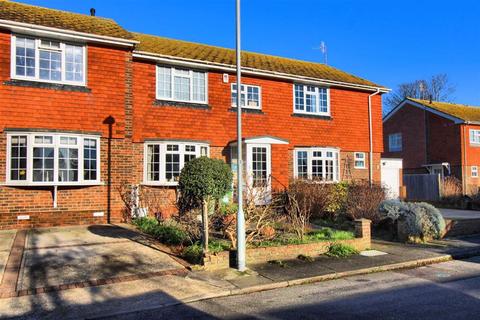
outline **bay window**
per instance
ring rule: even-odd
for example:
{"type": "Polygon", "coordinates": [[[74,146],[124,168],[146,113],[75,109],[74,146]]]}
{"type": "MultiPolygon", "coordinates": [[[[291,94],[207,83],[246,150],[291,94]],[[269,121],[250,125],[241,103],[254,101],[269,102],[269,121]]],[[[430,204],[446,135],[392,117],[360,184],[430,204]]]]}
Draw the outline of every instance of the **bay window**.
{"type": "Polygon", "coordinates": [[[295,163],[294,170],[294,174],[295,178],[316,180],[326,182],[339,182],[339,153],[338,149],[332,148],[296,148],[294,151],[294,159],[295,163]]]}
{"type": "Polygon", "coordinates": [[[319,115],[330,116],[330,111],[329,90],[328,88],[309,85],[295,84],[294,87],[294,113],[307,114],[319,115]]]}
{"type": "Polygon", "coordinates": [[[156,98],[162,100],[168,100],[184,102],[203,103],[207,103],[207,74],[204,72],[195,71],[187,69],[176,68],[163,66],[157,66],[157,89],[156,98]]]}
{"type": "Polygon", "coordinates": [[[178,180],[181,171],[187,162],[197,157],[209,155],[209,146],[203,143],[189,142],[149,142],[145,143],[145,158],[144,165],[145,169],[144,174],[145,178],[144,179],[146,184],[169,185],[174,185],[178,184],[178,180]]]}
{"type": "Polygon", "coordinates": [[[12,35],[12,78],[17,79],[57,83],[63,83],[77,85],[85,85],[85,45],[77,45],[54,40],[42,39],[28,36],[12,35]]]}
{"type": "MultiPolygon", "coordinates": [[[[261,90],[259,86],[247,85],[241,84],[241,104],[242,108],[261,109],[261,90]]],[[[237,103],[237,84],[233,83],[231,86],[231,103],[232,107],[236,107],[237,103]]]]}
{"type": "Polygon", "coordinates": [[[20,133],[8,133],[7,138],[7,184],[16,185],[71,185],[94,184],[99,184],[100,151],[99,136],[74,135],[66,133],[20,133]]]}

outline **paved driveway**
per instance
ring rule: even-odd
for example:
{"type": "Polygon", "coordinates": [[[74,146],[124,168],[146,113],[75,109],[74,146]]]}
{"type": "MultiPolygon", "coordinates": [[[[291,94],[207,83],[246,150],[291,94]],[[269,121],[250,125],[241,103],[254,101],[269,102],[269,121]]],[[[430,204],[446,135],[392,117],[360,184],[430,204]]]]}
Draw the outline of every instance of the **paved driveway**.
{"type": "Polygon", "coordinates": [[[9,287],[11,291],[30,293],[29,289],[52,290],[58,290],[109,283],[128,281],[183,271],[185,270],[183,266],[167,254],[149,245],[145,237],[131,230],[117,226],[107,225],[98,225],[94,226],[83,226],[37,229],[26,231],[19,231],[15,238],[15,233],[0,234],[0,271],[4,271],[2,266],[8,264],[7,272],[10,278],[14,278],[16,272],[16,288],[9,287]],[[13,242],[13,247],[24,249],[14,254],[8,254],[13,242]],[[15,255],[20,255],[15,266],[15,255]]]}

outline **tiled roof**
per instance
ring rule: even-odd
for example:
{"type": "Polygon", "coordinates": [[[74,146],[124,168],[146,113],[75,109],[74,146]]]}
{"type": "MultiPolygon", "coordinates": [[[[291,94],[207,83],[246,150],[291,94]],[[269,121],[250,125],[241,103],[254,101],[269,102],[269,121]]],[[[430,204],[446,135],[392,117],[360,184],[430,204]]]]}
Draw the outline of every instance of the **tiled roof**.
{"type": "Polygon", "coordinates": [[[0,19],[49,27],[86,33],[103,36],[126,39],[132,39],[133,37],[131,33],[124,29],[113,20],[99,17],[68,12],[51,9],[35,6],[18,3],[6,0],[0,0],[0,19]]]}
{"type": "Polygon", "coordinates": [[[406,100],[412,101],[441,112],[446,114],[460,119],[466,121],[480,122],[480,106],[473,106],[458,104],[434,101],[424,100],[419,99],[407,98],[406,100]]]}
{"type": "MultiPolygon", "coordinates": [[[[324,64],[309,62],[244,51],[242,54],[242,66],[262,70],[300,76],[347,83],[353,84],[370,86],[383,88],[383,87],[369,81],[342,71],[324,64]]],[[[176,57],[229,65],[235,65],[235,50],[219,47],[189,42],[171,39],[157,36],[135,33],[133,34],[136,40],[140,42],[136,47],[137,51],[176,57]]]]}

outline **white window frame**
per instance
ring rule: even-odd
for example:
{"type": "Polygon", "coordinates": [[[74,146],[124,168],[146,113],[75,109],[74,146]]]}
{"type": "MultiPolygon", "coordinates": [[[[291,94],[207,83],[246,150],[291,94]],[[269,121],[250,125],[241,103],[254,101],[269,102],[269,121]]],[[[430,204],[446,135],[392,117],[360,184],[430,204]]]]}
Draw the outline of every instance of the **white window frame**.
{"type": "Polygon", "coordinates": [[[403,140],[402,133],[393,133],[388,135],[388,140],[389,152],[399,152],[403,150],[403,140]],[[395,145],[394,143],[395,141],[395,145]]]}
{"type": "MultiPolygon", "coordinates": [[[[307,152],[307,179],[312,180],[312,167],[313,153],[319,151],[323,154],[327,152],[333,152],[334,156],[333,157],[334,161],[333,170],[333,180],[329,181],[325,180],[315,180],[321,183],[336,183],[341,180],[339,167],[340,165],[340,149],[331,147],[306,147],[304,148],[294,148],[294,177],[298,179],[298,158],[297,156],[298,152],[307,152]]],[[[314,157],[317,159],[332,160],[324,156],[320,157],[322,158],[314,157]]],[[[323,171],[323,179],[326,175],[326,171],[324,166],[323,171]]]]}
{"type": "Polygon", "coordinates": [[[471,166],[471,177],[474,178],[478,178],[478,166],[471,166]]]}
{"type": "MultiPolygon", "coordinates": [[[[245,84],[241,84],[242,87],[244,87],[244,90],[241,90],[241,96],[245,95],[245,106],[242,106],[242,109],[250,109],[261,110],[262,108],[262,93],[261,86],[245,84]],[[252,106],[248,105],[248,88],[258,88],[259,102],[258,106],[252,106]]],[[[234,91],[235,93],[238,91],[233,88],[238,84],[232,82],[231,87],[231,96],[230,94],[231,101],[234,91]]],[[[231,108],[236,108],[236,102],[234,103],[232,102],[231,106],[233,107],[231,108]]]]}
{"type": "Polygon", "coordinates": [[[23,80],[47,83],[61,84],[65,84],[79,86],[86,86],[87,80],[87,55],[86,44],[78,43],[72,43],[54,39],[18,34],[12,34],[11,41],[11,79],[23,80]],[[62,80],[58,81],[52,80],[40,79],[40,55],[39,51],[41,48],[41,40],[48,41],[60,42],[60,49],[57,51],[61,52],[62,60],[61,74],[62,80]],[[35,77],[16,75],[16,41],[17,37],[31,39],[35,41],[35,77]],[[83,81],[66,81],[66,45],[70,45],[82,47],[83,51],[83,81]]]}
{"type": "Polygon", "coordinates": [[[157,100],[161,100],[177,102],[195,103],[202,104],[208,104],[208,72],[201,70],[195,70],[187,68],[181,68],[183,67],[176,68],[171,66],[163,65],[156,65],[155,74],[156,81],[155,90],[155,95],[157,100]],[[175,70],[182,70],[189,71],[190,98],[189,100],[175,99],[174,96],[174,82],[175,70]],[[159,68],[166,68],[170,69],[171,98],[168,98],[159,96],[159,68]],[[193,72],[204,73],[205,82],[204,85],[204,91],[205,100],[193,100],[193,72]]]}
{"type": "Polygon", "coordinates": [[[480,145],[480,130],[474,129],[470,129],[469,132],[469,140],[471,145],[480,145]]]}
{"type": "Polygon", "coordinates": [[[357,169],[366,169],[366,153],[364,152],[354,152],[354,168],[357,169]],[[363,164],[364,165],[357,166],[356,162],[362,162],[363,164]],[[359,157],[359,155],[362,155],[362,157],[359,157]]]}
{"type": "Polygon", "coordinates": [[[7,139],[6,166],[6,185],[13,186],[81,186],[100,185],[101,168],[100,153],[100,136],[96,135],[91,135],[75,134],[59,132],[7,132],[7,139]],[[78,181],[58,181],[59,170],[59,148],[69,146],[60,143],[60,137],[69,137],[77,139],[78,155],[78,181]],[[43,182],[33,181],[33,151],[34,147],[50,147],[54,148],[54,181],[43,182]],[[11,136],[27,136],[27,180],[11,180],[10,172],[11,164],[11,136]],[[97,144],[96,157],[97,175],[95,180],[84,180],[84,139],[90,139],[95,140],[97,144]],[[53,140],[52,144],[42,144],[34,142],[35,136],[52,136],[53,140]]]}
{"type": "Polygon", "coordinates": [[[185,146],[189,145],[193,145],[196,147],[195,154],[197,158],[202,156],[201,151],[202,147],[206,148],[207,152],[206,156],[210,158],[210,148],[209,144],[205,143],[198,142],[192,141],[156,141],[154,140],[150,141],[145,141],[144,146],[144,173],[144,179],[143,185],[166,186],[177,186],[179,181],[168,181],[166,178],[166,171],[165,160],[167,152],[167,145],[179,145],[179,151],[177,152],[180,156],[179,159],[180,167],[180,171],[182,170],[185,164],[184,157],[186,153],[185,150],[185,146]],[[159,164],[159,181],[149,180],[148,177],[148,145],[159,145],[159,155],[160,159],[159,164]]]}
{"type": "Polygon", "coordinates": [[[309,84],[301,83],[293,83],[292,91],[293,93],[293,113],[296,114],[314,115],[327,116],[331,116],[331,109],[330,92],[330,88],[328,87],[309,84]],[[310,112],[306,111],[306,98],[307,92],[306,88],[311,86],[315,88],[315,94],[317,103],[316,108],[317,112],[310,112]],[[296,101],[295,96],[296,98],[295,87],[296,85],[303,86],[303,98],[304,104],[303,103],[304,110],[296,110],[296,101]],[[326,89],[327,99],[327,112],[317,111],[320,109],[319,100],[320,102],[319,96],[320,96],[319,92],[319,88],[326,89]]]}

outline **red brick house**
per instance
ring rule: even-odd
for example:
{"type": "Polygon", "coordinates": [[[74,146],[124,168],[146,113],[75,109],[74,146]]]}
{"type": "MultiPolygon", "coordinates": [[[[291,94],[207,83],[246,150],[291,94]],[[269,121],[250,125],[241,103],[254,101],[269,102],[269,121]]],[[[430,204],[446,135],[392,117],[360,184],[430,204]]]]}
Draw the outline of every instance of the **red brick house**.
{"type": "Polygon", "coordinates": [[[403,158],[403,173],[434,173],[443,176],[451,175],[457,177],[461,182],[465,194],[476,190],[480,184],[478,171],[480,164],[480,108],[472,106],[407,98],[383,118],[384,132],[385,157],[403,158]]]}
{"type": "MultiPolygon", "coordinates": [[[[0,181],[0,228],[29,227],[35,226],[119,221],[123,219],[121,198],[117,190],[121,184],[137,185],[169,195],[174,200],[178,176],[185,162],[202,155],[224,159],[234,167],[238,163],[232,147],[236,136],[236,88],[234,50],[128,32],[112,20],[42,8],[0,0],[0,181]]],[[[244,52],[242,58],[243,71],[242,102],[245,152],[242,156],[249,183],[264,182],[272,189],[284,188],[293,177],[314,178],[330,182],[352,179],[370,179],[380,181],[380,156],[383,150],[381,96],[388,89],[326,65],[260,54],[244,52]]],[[[162,213],[170,214],[175,208],[167,205],[162,213]]]]}

